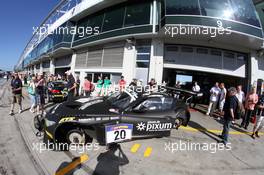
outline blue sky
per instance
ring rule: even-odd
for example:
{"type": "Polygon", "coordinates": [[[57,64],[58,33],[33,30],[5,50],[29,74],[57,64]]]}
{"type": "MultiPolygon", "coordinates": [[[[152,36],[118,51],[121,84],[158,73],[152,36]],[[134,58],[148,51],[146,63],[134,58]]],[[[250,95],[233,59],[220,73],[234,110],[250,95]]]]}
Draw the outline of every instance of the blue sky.
{"type": "Polygon", "coordinates": [[[24,48],[31,37],[33,30],[33,26],[37,27],[44,19],[48,14],[56,5],[60,0],[2,0],[0,7],[0,15],[1,19],[0,26],[0,40],[1,38],[0,47],[0,69],[13,69],[13,67],[17,62],[24,48]]]}

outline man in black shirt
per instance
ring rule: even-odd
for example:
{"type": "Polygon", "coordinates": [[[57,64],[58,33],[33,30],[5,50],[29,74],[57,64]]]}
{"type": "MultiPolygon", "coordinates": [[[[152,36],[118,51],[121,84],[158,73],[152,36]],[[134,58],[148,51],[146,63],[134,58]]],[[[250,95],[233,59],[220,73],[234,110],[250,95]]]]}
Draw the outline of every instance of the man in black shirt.
{"type": "Polygon", "coordinates": [[[23,112],[22,111],[22,103],[21,105],[22,97],[22,82],[18,75],[18,73],[15,73],[14,75],[14,79],[12,79],[11,84],[12,93],[13,97],[12,100],[11,109],[9,114],[12,115],[14,114],[14,107],[15,103],[18,103],[19,105],[19,113],[23,112]]]}
{"type": "Polygon", "coordinates": [[[74,78],[71,72],[69,71],[66,72],[67,76],[67,81],[68,95],[67,100],[70,101],[73,99],[76,93],[76,88],[77,86],[74,78]]]}
{"type": "Polygon", "coordinates": [[[223,139],[223,143],[226,145],[228,141],[229,131],[231,125],[235,118],[236,111],[238,106],[238,100],[236,96],[237,90],[236,92],[236,88],[232,87],[228,90],[228,97],[226,99],[223,110],[224,112],[224,121],[222,135],[218,136],[223,139]]]}

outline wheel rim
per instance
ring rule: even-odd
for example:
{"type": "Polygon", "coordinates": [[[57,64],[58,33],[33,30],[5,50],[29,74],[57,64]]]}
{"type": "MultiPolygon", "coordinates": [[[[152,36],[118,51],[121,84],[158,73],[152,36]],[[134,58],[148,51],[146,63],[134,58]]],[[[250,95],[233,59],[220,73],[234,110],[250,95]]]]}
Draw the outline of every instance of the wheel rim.
{"type": "Polygon", "coordinates": [[[75,132],[71,133],[70,133],[68,137],[69,142],[72,144],[83,144],[85,139],[84,133],[83,135],[79,133],[75,132]]]}

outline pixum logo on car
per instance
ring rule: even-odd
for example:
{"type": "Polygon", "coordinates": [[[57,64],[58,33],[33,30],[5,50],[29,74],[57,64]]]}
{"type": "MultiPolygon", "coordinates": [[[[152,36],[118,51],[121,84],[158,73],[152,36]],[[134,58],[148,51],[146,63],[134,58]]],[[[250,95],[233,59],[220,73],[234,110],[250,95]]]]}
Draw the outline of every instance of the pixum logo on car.
{"type": "Polygon", "coordinates": [[[173,127],[172,123],[162,123],[159,121],[150,121],[146,123],[142,122],[138,123],[136,127],[137,127],[137,130],[142,131],[165,131],[169,130],[173,127]]]}

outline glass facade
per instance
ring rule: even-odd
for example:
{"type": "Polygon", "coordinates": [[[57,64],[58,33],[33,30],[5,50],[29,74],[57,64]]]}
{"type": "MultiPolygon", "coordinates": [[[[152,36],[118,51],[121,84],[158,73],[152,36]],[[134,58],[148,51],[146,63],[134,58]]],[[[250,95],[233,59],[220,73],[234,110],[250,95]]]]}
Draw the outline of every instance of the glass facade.
{"type": "Polygon", "coordinates": [[[36,59],[42,55],[47,53],[51,51],[53,49],[60,44],[64,43],[68,43],[70,45],[72,38],[72,36],[69,31],[70,31],[70,27],[74,26],[73,25],[73,23],[69,22],[66,23],[60,26],[61,27],[57,29],[59,30],[54,31],[54,33],[49,35],[38,44],[26,57],[24,61],[25,66],[31,62],[31,61],[36,59]]]}
{"type": "Polygon", "coordinates": [[[148,3],[141,3],[139,4],[134,4],[129,6],[128,5],[126,9],[125,20],[125,25],[124,27],[134,26],[136,25],[149,24],[150,18],[151,17],[147,14],[150,14],[150,4],[148,3]]]}
{"type": "Polygon", "coordinates": [[[230,5],[229,0],[200,0],[201,10],[202,15],[206,16],[219,17],[223,18],[232,19],[232,15],[231,3],[230,5]]]}
{"type": "Polygon", "coordinates": [[[258,13],[260,20],[261,20],[262,28],[264,28],[264,2],[262,2],[257,4],[256,5],[256,9],[258,13]]]}
{"type": "Polygon", "coordinates": [[[214,17],[233,20],[244,23],[259,27],[260,27],[259,18],[256,11],[253,3],[252,0],[176,0],[165,0],[165,4],[166,6],[164,10],[166,15],[180,15],[184,14],[189,15],[197,15],[214,17]]]}
{"type": "MultiPolygon", "coordinates": [[[[77,22],[77,28],[85,27],[89,27],[93,28],[98,27],[100,32],[100,33],[110,31],[117,29],[121,29],[125,27],[135,27],[139,25],[145,25],[150,24],[151,1],[144,1],[146,2],[136,1],[138,2],[130,3],[124,3],[113,7],[107,8],[101,11],[96,13],[96,16],[94,15],[89,16],[77,22]]],[[[81,36],[80,35],[76,35],[74,39],[75,41],[92,36],[93,34],[89,35],[81,36]]]]}
{"type": "Polygon", "coordinates": [[[114,10],[110,10],[105,13],[105,15],[103,23],[103,32],[116,29],[121,28],[122,28],[124,19],[124,16],[125,8],[118,8],[114,10]]]}
{"type": "Polygon", "coordinates": [[[198,0],[166,0],[166,13],[167,15],[178,14],[183,14],[198,15],[200,14],[198,0]]]}

